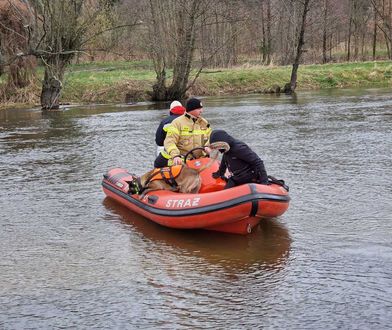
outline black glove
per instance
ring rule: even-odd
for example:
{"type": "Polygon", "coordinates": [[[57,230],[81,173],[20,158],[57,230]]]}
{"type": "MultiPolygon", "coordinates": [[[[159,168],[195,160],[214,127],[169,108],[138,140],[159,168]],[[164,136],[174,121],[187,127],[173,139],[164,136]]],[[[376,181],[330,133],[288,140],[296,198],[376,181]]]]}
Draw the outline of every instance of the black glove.
{"type": "Polygon", "coordinates": [[[219,171],[215,172],[212,173],[212,178],[217,179],[221,177],[221,173],[220,175],[219,171]]]}
{"type": "Polygon", "coordinates": [[[257,180],[260,184],[264,184],[267,185],[268,183],[268,177],[265,169],[264,166],[261,166],[256,169],[257,176],[257,180]]]}

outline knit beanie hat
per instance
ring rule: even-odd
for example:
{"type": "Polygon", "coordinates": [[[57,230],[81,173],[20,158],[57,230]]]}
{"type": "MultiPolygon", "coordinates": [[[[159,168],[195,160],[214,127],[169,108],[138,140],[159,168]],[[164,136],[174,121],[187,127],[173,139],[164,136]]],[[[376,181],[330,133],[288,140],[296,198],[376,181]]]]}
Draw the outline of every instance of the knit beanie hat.
{"type": "Polygon", "coordinates": [[[173,101],[170,105],[170,112],[171,114],[182,115],[185,111],[185,109],[179,101],[173,101]]]}
{"type": "Polygon", "coordinates": [[[212,144],[218,142],[226,142],[229,146],[233,146],[235,142],[235,139],[225,131],[223,130],[214,130],[211,132],[210,139],[210,143],[212,144]]]}
{"type": "Polygon", "coordinates": [[[189,99],[186,105],[186,111],[189,112],[198,109],[202,108],[203,106],[200,100],[195,98],[190,98],[192,99],[189,99]]]}

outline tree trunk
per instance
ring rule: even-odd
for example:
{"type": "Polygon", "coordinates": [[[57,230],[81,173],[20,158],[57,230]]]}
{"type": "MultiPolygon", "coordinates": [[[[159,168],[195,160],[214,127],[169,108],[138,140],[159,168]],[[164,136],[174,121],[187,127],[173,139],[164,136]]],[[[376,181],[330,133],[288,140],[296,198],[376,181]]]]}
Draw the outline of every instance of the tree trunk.
{"type": "Polygon", "coordinates": [[[374,10],[374,17],[373,34],[373,41],[372,54],[372,58],[374,62],[376,58],[376,52],[377,34],[377,11],[375,7],[374,10]]]}
{"type": "Polygon", "coordinates": [[[156,81],[153,86],[153,95],[152,99],[155,100],[166,100],[167,96],[166,81],[166,72],[164,68],[163,69],[163,70],[157,74],[156,81]]]}
{"type": "Polygon", "coordinates": [[[266,32],[267,36],[266,37],[267,45],[266,43],[267,49],[267,53],[266,60],[264,64],[269,65],[271,62],[272,43],[271,28],[271,4],[270,0],[267,0],[267,13],[266,32]]]}
{"type": "Polygon", "coordinates": [[[390,47],[391,43],[391,39],[390,34],[391,36],[390,19],[391,19],[386,13],[386,1],[382,1],[382,10],[383,28],[384,26],[383,32],[386,44],[388,58],[391,59],[391,51],[390,47]]]}
{"type": "Polygon", "coordinates": [[[302,17],[299,35],[297,49],[296,54],[293,65],[290,82],[290,89],[289,91],[285,89],[286,94],[288,92],[292,93],[295,91],[297,83],[297,73],[301,57],[303,51],[304,39],[306,20],[307,14],[309,10],[309,4],[310,0],[305,0],[303,4],[303,8],[302,17]]]}
{"type": "Polygon", "coordinates": [[[155,57],[161,57],[160,62],[160,69],[157,73],[157,80],[153,87],[152,99],[156,101],[160,101],[184,99],[188,88],[188,83],[192,64],[195,45],[195,29],[196,19],[200,14],[199,8],[200,4],[198,0],[191,0],[189,8],[178,7],[177,18],[177,36],[178,40],[176,48],[176,57],[174,61],[173,76],[171,85],[168,87],[166,86],[165,63],[164,59],[161,54],[154,54],[155,57]]]}
{"type": "Polygon", "coordinates": [[[170,100],[180,100],[185,98],[185,95],[188,88],[189,75],[191,71],[191,67],[195,48],[195,30],[196,18],[198,15],[199,10],[198,8],[200,4],[198,0],[193,0],[191,4],[191,10],[188,12],[186,8],[181,10],[178,20],[181,21],[179,28],[180,44],[177,50],[177,57],[174,64],[173,77],[172,83],[167,90],[167,98],[170,100]]]}
{"type": "Polygon", "coordinates": [[[265,64],[266,60],[267,53],[266,36],[266,26],[265,28],[266,23],[265,20],[266,22],[264,11],[264,1],[261,1],[261,8],[260,6],[261,12],[261,20],[262,38],[262,43],[261,47],[262,57],[262,63],[265,64]]]}
{"type": "MultiPolygon", "coordinates": [[[[391,0],[389,0],[388,6],[389,8],[389,13],[388,17],[389,23],[388,21],[389,35],[389,46],[392,46],[391,44],[392,40],[392,4],[391,0]]],[[[389,57],[389,59],[392,59],[391,47],[388,47],[389,57]]]]}
{"type": "Polygon", "coordinates": [[[322,48],[323,60],[323,64],[327,63],[328,62],[327,55],[327,27],[328,9],[328,0],[324,0],[324,4],[323,21],[323,33],[322,48]]]}
{"type": "Polygon", "coordinates": [[[41,99],[41,106],[42,110],[50,110],[59,109],[60,104],[59,103],[62,87],[61,79],[57,78],[52,72],[49,68],[45,68],[45,72],[44,79],[42,86],[41,99]]]}
{"type": "MultiPolygon", "coordinates": [[[[3,57],[0,49],[0,75],[1,77],[4,73],[5,72],[3,62],[4,62],[3,57]]],[[[0,46],[1,48],[1,43],[0,46]]]]}
{"type": "Polygon", "coordinates": [[[29,85],[33,79],[35,62],[29,57],[19,57],[13,61],[9,66],[8,85],[18,89],[23,88],[29,85]]]}
{"type": "Polygon", "coordinates": [[[29,56],[20,56],[20,54],[25,54],[29,51],[28,38],[28,30],[24,24],[31,16],[29,12],[28,7],[22,0],[14,1],[8,1],[2,0],[0,3],[0,75],[8,71],[7,84],[10,90],[24,88],[30,84],[34,75],[35,61],[29,56]],[[8,70],[5,69],[7,65],[8,70]]]}
{"type": "Polygon", "coordinates": [[[391,60],[391,55],[390,42],[387,36],[385,36],[386,44],[387,52],[389,60],[390,58],[391,60]]]}
{"type": "Polygon", "coordinates": [[[228,65],[234,66],[237,65],[238,61],[237,48],[237,36],[238,34],[237,23],[233,22],[235,23],[231,23],[230,36],[231,43],[230,41],[229,46],[229,56],[230,54],[228,65]]]}
{"type": "Polygon", "coordinates": [[[352,1],[350,0],[350,5],[349,22],[348,38],[347,45],[347,61],[350,61],[351,53],[351,43],[352,25],[352,1]]]}
{"type": "Polygon", "coordinates": [[[150,0],[149,5],[151,16],[150,33],[149,37],[151,40],[151,56],[153,61],[154,67],[156,74],[156,81],[153,86],[152,91],[151,97],[153,101],[159,101],[166,100],[166,64],[165,55],[164,51],[162,47],[163,37],[161,34],[159,15],[158,11],[156,9],[156,4],[154,1],[150,0]]]}
{"type": "Polygon", "coordinates": [[[169,87],[167,91],[167,96],[171,99],[184,99],[187,88],[193,58],[195,39],[194,26],[195,22],[194,20],[195,18],[193,14],[191,14],[189,23],[184,20],[184,26],[185,30],[184,39],[185,39],[178,51],[178,55],[174,64],[173,77],[172,83],[169,87]]]}

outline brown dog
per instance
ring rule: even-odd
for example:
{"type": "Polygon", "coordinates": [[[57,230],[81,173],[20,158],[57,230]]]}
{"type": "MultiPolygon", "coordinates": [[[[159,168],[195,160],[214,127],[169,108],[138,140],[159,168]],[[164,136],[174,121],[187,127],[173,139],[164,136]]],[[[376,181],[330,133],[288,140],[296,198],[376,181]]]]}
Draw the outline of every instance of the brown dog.
{"type": "Polygon", "coordinates": [[[179,174],[172,180],[167,181],[160,178],[159,179],[153,178],[156,174],[155,170],[150,171],[146,173],[140,177],[140,181],[142,188],[142,198],[147,193],[151,191],[160,190],[166,190],[175,191],[183,193],[197,193],[200,189],[201,185],[201,181],[199,173],[206,168],[205,167],[198,170],[191,168],[184,164],[179,166],[183,166],[179,174]]]}
{"type": "MultiPolygon", "coordinates": [[[[210,161],[206,164],[198,169],[191,168],[184,164],[178,166],[182,166],[180,173],[172,179],[167,180],[163,179],[157,179],[157,169],[152,170],[146,173],[139,178],[141,194],[142,199],[145,195],[145,194],[151,191],[160,190],[166,190],[175,191],[183,193],[195,193],[199,192],[201,185],[201,179],[199,173],[211,166],[213,162],[217,159],[219,154],[216,150],[212,150],[210,154],[210,161]]],[[[165,170],[170,170],[170,168],[165,168],[165,170]]]]}

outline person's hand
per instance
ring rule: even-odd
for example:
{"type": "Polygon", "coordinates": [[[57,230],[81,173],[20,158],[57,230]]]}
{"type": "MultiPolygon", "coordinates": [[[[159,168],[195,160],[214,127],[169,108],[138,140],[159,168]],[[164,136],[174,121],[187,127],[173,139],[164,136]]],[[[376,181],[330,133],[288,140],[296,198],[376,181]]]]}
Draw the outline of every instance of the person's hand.
{"type": "Polygon", "coordinates": [[[209,147],[204,147],[204,150],[209,156],[211,152],[211,148],[209,147]]]}
{"type": "Polygon", "coordinates": [[[259,168],[255,170],[257,171],[256,174],[257,182],[261,184],[267,185],[268,183],[268,177],[266,172],[264,168],[262,167],[259,168]]]}
{"type": "Polygon", "coordinates": [[[218,172],[213,172],[212,174],[212,178],[217,179],[221,177],[220,173],[217,171],[218,172]]]}
{"type": "Polygon", "coordinates": [[[181,165],[183,162],[182,158],[179,156],[175,156],[173,159],[173,164],[176,165],[181,165]]]}

